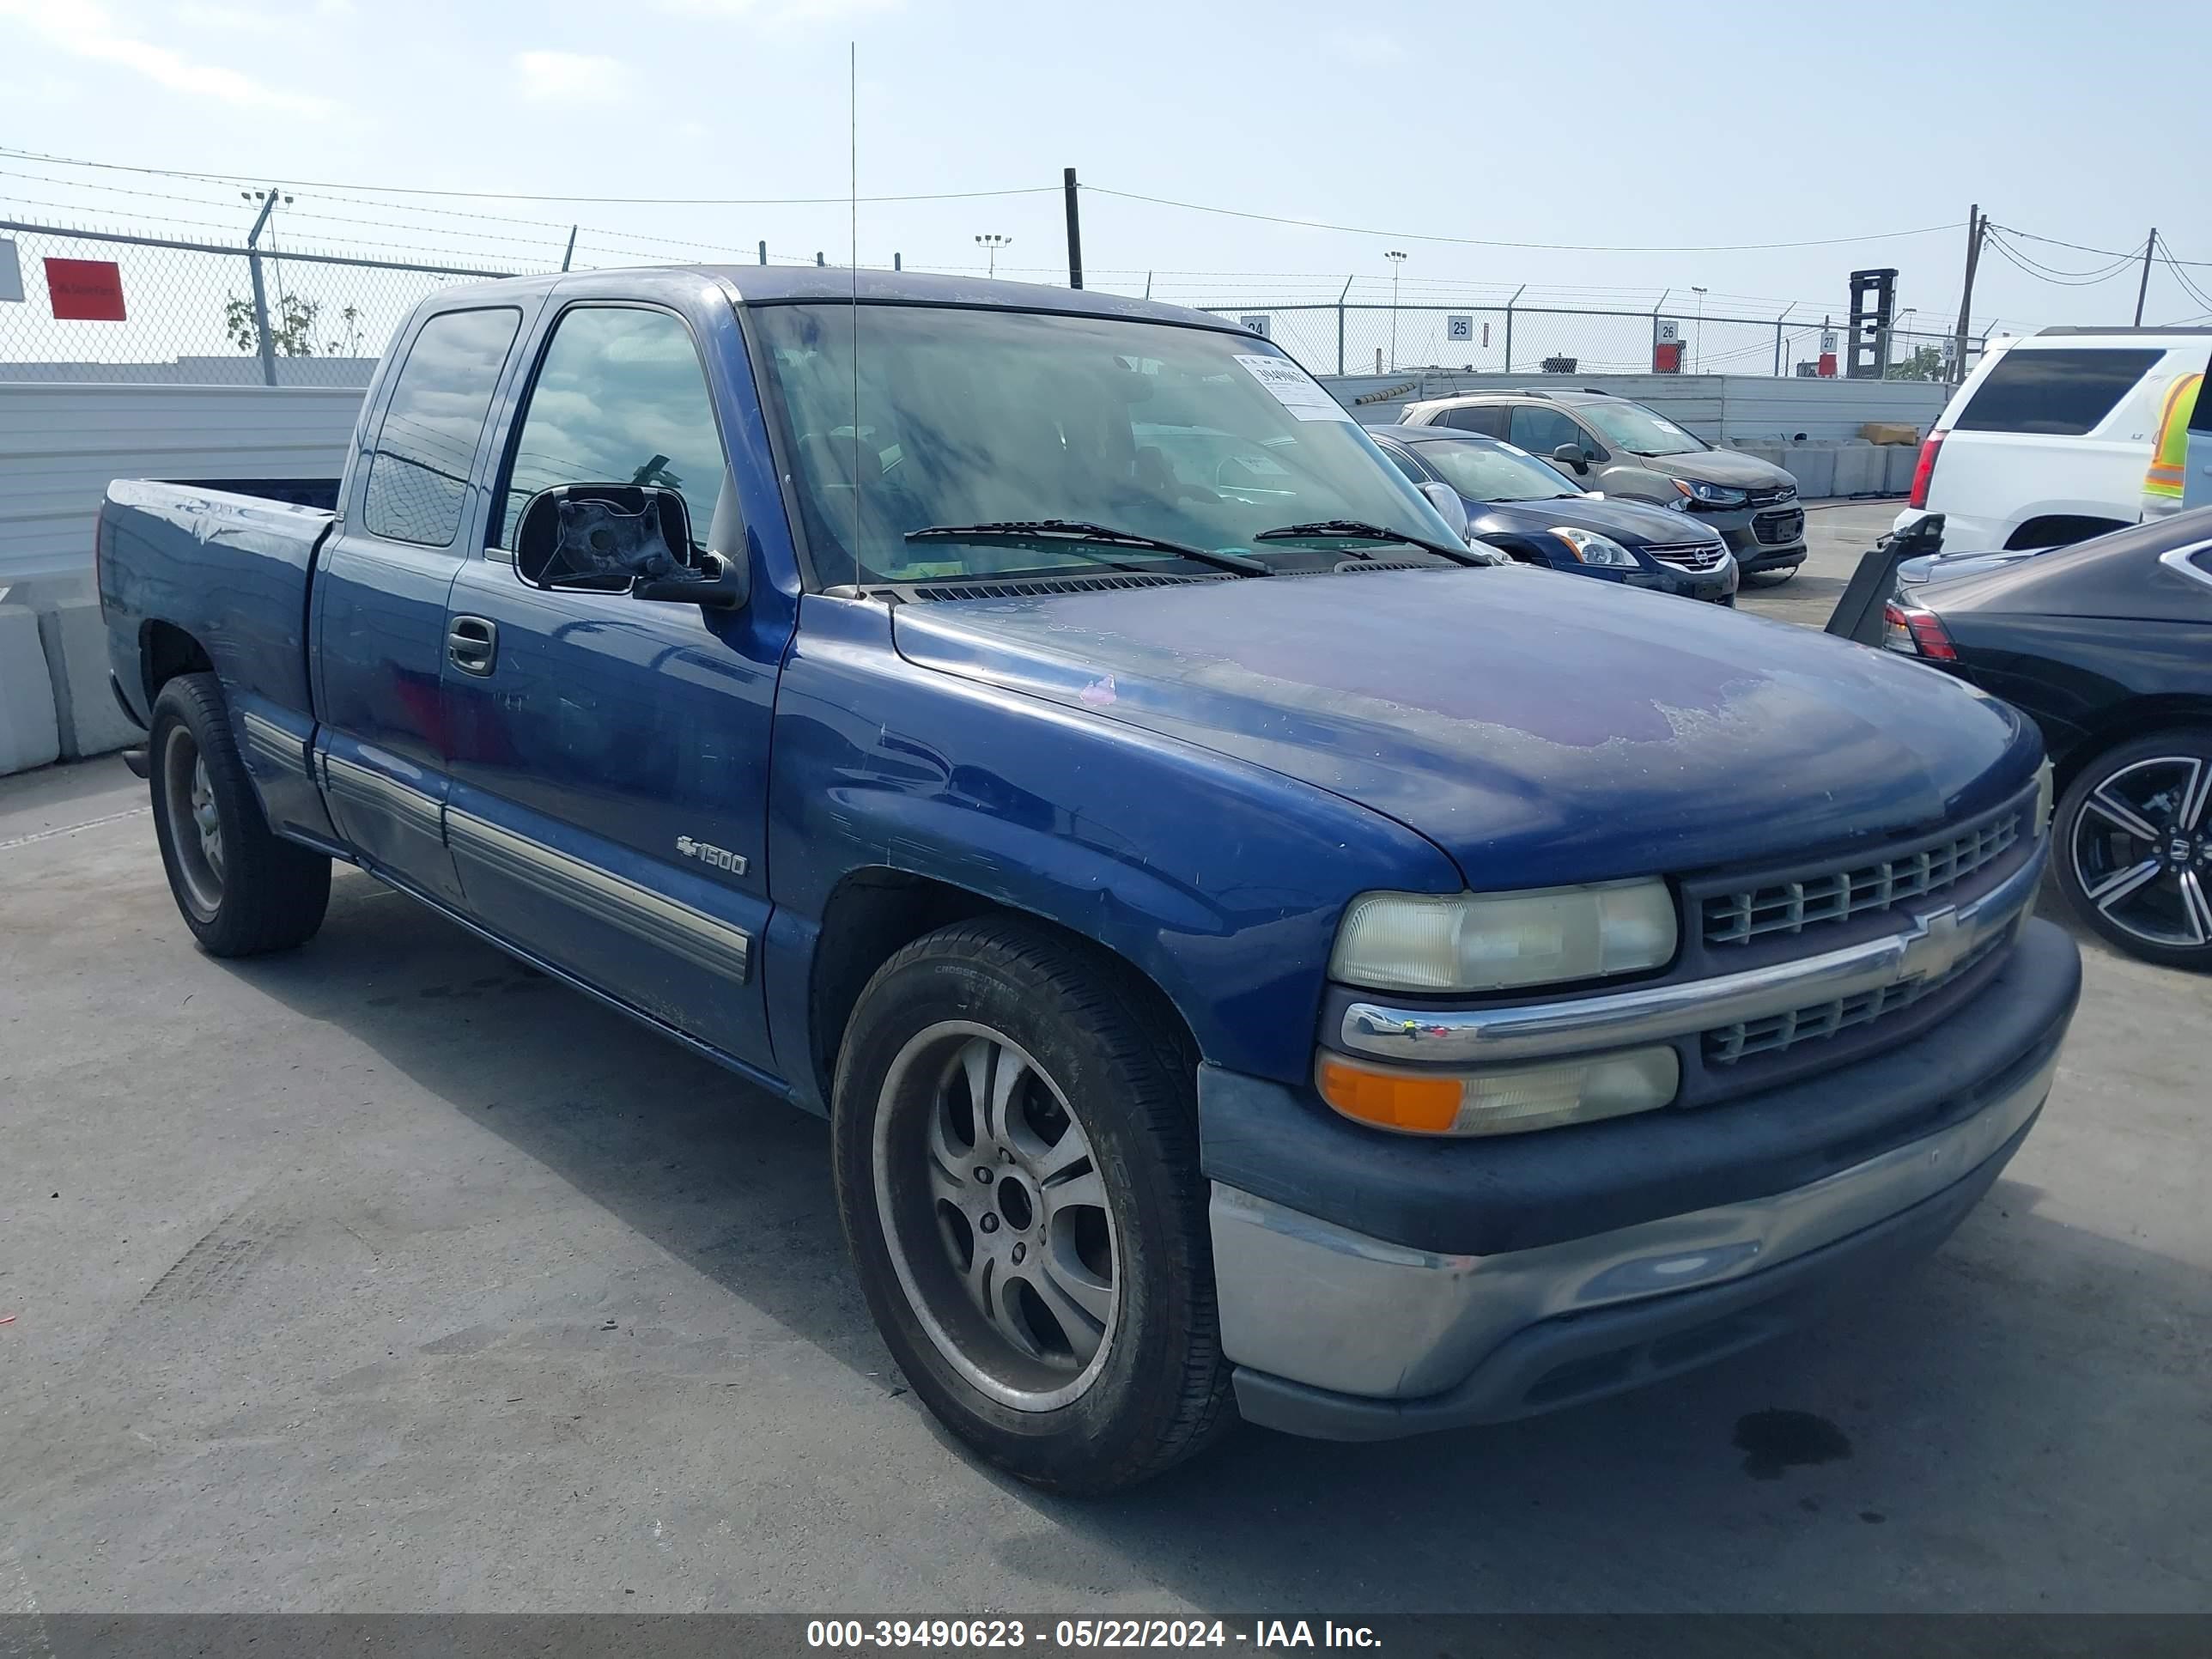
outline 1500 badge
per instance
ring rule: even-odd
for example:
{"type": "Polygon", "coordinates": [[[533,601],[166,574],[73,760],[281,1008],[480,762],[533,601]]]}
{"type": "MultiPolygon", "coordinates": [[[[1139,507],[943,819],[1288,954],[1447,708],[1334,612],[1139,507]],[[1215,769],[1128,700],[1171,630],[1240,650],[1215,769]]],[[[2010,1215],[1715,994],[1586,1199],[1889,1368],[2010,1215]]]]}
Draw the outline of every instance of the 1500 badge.
{"type": "Polygon", "coordinates": [[[735,875],[743,875],[748,867],[748,860],[744,855],[684,836],[677,838],[676,848],[679,854],[735,875]]]}

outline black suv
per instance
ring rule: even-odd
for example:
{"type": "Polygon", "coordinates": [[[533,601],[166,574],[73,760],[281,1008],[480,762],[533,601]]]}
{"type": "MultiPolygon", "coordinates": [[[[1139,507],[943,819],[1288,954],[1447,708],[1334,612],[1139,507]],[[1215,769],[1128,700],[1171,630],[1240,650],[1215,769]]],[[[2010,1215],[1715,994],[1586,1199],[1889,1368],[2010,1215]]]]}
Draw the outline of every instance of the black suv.
{"type": "Polygon", "coordinates": [[[1804,518],[1794,477],[1783,469],[1736,452],[1716,448],[1642,404],[1592,389],[1561,388],[1466,394],[1412,404],[1400,416],[1401,425],[1447,427],[1508,441],[1573,474],[1584,487],[1613,498],[1645,501],[1686,513],[1723,536],[1742,574],[1787,579],[1805,559],[1804,518]]]}

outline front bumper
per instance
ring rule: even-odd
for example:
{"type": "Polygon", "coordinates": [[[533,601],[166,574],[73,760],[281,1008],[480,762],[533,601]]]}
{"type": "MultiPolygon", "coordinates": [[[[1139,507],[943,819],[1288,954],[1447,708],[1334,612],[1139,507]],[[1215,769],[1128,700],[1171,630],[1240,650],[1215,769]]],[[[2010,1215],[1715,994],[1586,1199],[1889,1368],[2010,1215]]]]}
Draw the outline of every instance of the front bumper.
{"type": "Polygon", "coordinates": [[[1668,593],[1704,602],[1733,605],[1737,588],[1739,573],[1732,561],[1723,561],[1718,569],[1701,573],[1671,568],[1656,562],[1650,566],[1626,574],[1625,580],[1626,586],[1668,593]]]}
{"type": "MultiPolygon", "coordinates": [[[[1211,1221],[1224,1348],[1236,1365],[1239,1407],[1249,1420],[1322,1437],[1374,1438],[1525,1416],[1611,1394],[1716,1358],[1789,1328],[1838,1292],[1874,1283],[1938,1245],[2002,1170],[2043,1106],[2079,990],[2079,954],[2062,929],[2030,921],[1999,977],[1951,1018],[1891,1052],[1731,1104],[1480,1143],[1423,1143],[1343,1127],[1335,1163],[1297,1194],[1267,1177],[1273,1158],[1253,1140],[1249,1091],[1201,1087],[1201,1126],[1213,1188],[1211,1221]]],[[[1297,1120],[1282,1119],[1279,1135],[1310,1158],[1318,1146],[1297,1120]]]]}

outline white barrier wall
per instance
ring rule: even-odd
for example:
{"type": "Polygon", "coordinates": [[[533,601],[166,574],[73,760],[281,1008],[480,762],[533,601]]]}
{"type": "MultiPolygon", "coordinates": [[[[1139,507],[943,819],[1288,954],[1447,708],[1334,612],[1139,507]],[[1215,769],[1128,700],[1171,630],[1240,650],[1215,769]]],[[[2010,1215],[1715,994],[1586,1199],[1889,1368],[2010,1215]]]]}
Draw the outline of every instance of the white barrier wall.
{"type": "Polygon", "coordinates": [[[361,404],[360,389],[0,382],[0,586],[90,576],[94,518],[109,482],[118,477],[177,479],[329,477],[338,475],[361,404]]]}
{"type": "Polygon", "coordinates": [[[1322,384],[1364,424],[1391,424],[1407,403],[1462,392],[1559,388],[1598,390],[1647,404],[1710,442],[1767,438],[1850,441],[1869,422],[1900,422],[1927,431],[1948,402],[1951,389],[1936,382],[1683,374],[1570,375],[1474,374],[1442,370],[1406,370],[1381,376],[1322,377],[1322,384]]]}

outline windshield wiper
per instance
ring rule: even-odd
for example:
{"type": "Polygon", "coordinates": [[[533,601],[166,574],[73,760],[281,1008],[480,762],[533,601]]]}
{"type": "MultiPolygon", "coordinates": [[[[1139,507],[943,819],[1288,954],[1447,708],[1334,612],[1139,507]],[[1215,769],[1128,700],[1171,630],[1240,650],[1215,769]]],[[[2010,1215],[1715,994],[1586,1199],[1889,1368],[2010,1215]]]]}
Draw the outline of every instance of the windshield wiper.
{"type": "Polygon", "coordinates": [[[993,544],[1050,550],[1085,551],[1082,544],[1152,550],[1177,556],[1242,575],[1265,576],[1273,574],[1265,562],[1243,555],[1218,551],[1092,523],[1054,519],[1026,521],[997,521],[963,526],[933,526],[907,532],[903,539],[911,542],[941,540],[993,544]]]}
{"type": "Polygon", "coordinates": [[[1257,532],[1253,541],[1341,540],[1396,543],[1412,546],[1465,566],[1488,566],[1495,562],[1464,547],[1455,547],[1362,521],[1345,520],[1329,520],[1282,526],[1257,532]]]}

